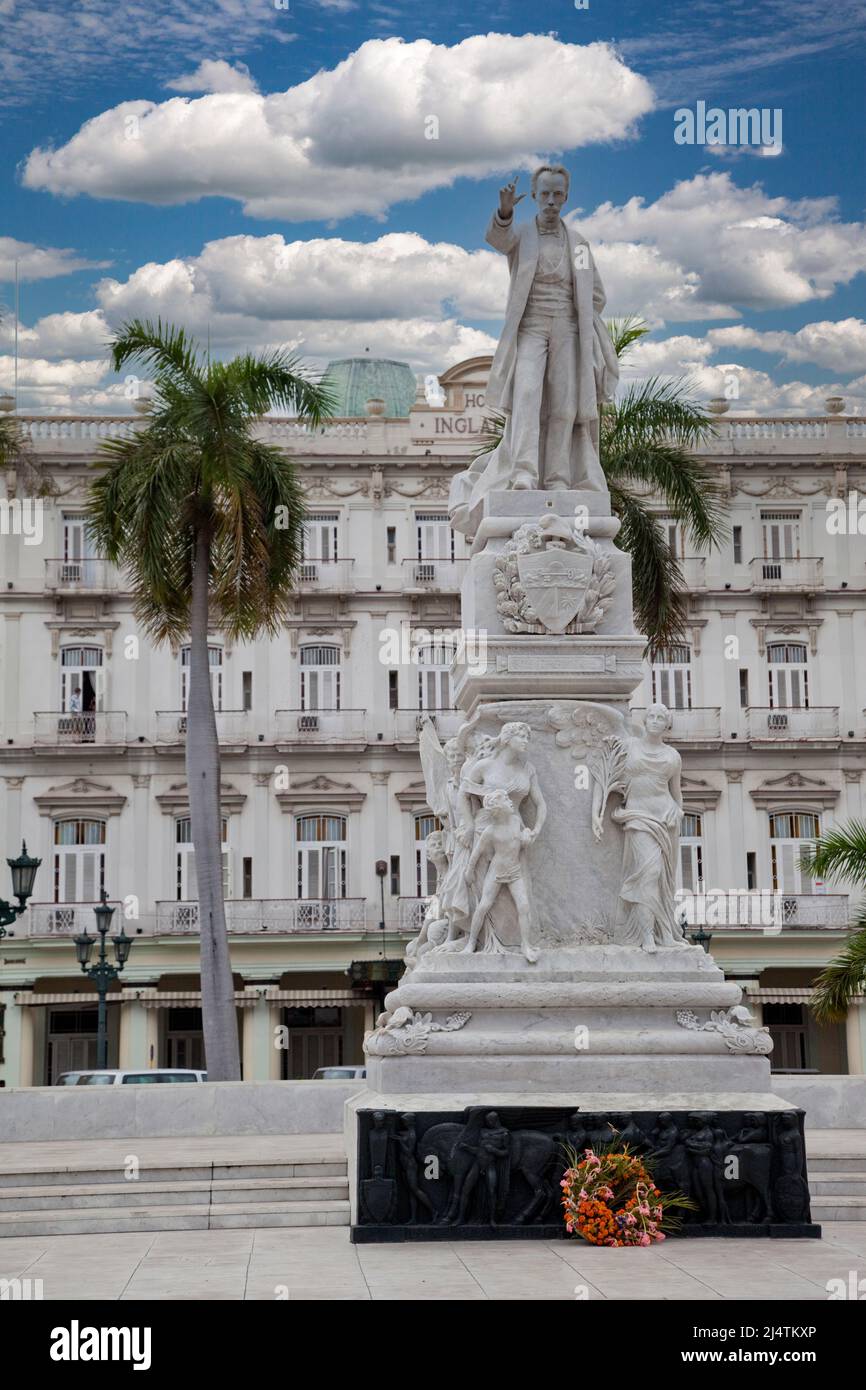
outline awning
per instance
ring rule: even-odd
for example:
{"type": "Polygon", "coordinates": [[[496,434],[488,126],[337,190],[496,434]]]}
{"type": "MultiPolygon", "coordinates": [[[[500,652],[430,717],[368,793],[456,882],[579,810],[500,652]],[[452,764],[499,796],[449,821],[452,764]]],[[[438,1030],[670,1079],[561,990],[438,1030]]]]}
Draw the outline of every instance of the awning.
{"type": "MultiPolygon", "coordinates": [[[[753,987],[745,986],[744,992],[748,998],[760,1003],[783,1004],[808,1004],[814,996],[814,989],[810,987],[753,987]]],[[[866,996],[861,994],[853,996],[851,1002],[857,1003],[863,1001],[866,996]]]]}
{"type": "MultiPolygon", "coordinates": [[[[82,1004],[97,1005],[100,997],[97,993],[85,992],[49,993],[31,991],[21,991],[14,994],[16,1003],[22,1006],[73,1004],[82,1004]]],[[[117,991],[106,994],[106,1000],[110,1003],[116,1003],[123,1002],[124,997],[121,992],[117,991]]]]}
{"type": "MultiPolygon", "coordinates": [[[[125,1002],[138,1003],[145,1008],[201,1007],[202,995],[200,991],[165,991],[147,990],[135,991],[130,989],[125,992],[125,1002]]],[[[259,1002],[259,995],[235,990],[234,1000],[237,1007],[252,1007],[259,1002]]]]}
{"type": "Polygon", "coordinates": [[[298,1007],[358,1007],[366,1005],[370,1000],[352,992],[335,988],[299,989],[278,989],[268,993],[267,998],[269,1002],[298,1007]]]}

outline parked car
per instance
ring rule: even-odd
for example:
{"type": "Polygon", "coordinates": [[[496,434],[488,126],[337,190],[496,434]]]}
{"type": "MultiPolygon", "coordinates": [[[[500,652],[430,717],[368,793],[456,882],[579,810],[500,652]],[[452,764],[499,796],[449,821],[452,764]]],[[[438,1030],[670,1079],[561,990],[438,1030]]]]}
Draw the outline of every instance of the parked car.
{"type": "Polygon", "coordinates": [[[314,1073],[312,1080],[338,1080],[342,1081],[366,1078],[366,1067],[361,1065],[355,1066],[341,1065],[319,1068],[314,1073]]]}
{"type": "Polygon", "coordinates": [[[63,1073],[57,1078],[56,1085],[115,1085],[193,1083],[207,1081],[207,1073],[201,1070],[160,1068],[134,1071],[116,1069],[96,1070],[86,1070],[63,1073]]]}

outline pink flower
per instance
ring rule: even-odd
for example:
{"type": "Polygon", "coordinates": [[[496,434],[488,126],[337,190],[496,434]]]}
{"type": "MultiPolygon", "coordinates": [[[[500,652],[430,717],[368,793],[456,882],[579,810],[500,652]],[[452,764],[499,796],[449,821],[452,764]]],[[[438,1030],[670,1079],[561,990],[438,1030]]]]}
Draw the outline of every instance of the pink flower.
{"type": "Polygon", "coordinates": [[[638,1244],[642,1247],[648,1246],[651,1244],[650,1237],[644,1233],[640,1238],[638,1244]]]}

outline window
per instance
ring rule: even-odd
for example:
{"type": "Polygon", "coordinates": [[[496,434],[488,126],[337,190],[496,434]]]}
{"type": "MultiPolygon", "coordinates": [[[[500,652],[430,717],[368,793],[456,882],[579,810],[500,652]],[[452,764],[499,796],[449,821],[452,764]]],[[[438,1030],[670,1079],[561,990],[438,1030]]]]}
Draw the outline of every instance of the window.
{"type": "Polygon", "coordinates": [[[297,897],[303,899],[334,899],[347,897],[346,818],[340,815],[322,814],[302,816],[296,819],[297,862],[297,897]]]}
{"type": "Polygon", "coordinates": [[[54,822],[54,901],[69,903],[97,903],[105,884],[105,862],[106,822],[99,820],[69,819],[54,822]]]}
{"type": "Polygon", "coordinates": [[[443,513],[417,513],[415,519],[416,524],[417,558],[421,560],[453,560],[455,555],[455,542],[454,533],[449,523],[447,515],[443,513]]]}
{"type": "Polygon", "coordinates": [[[812,879],[799,868],[800,851],[820,836],[820,818],[814,812],[778,812],[770,815],[771,858],[773,889],[778,892],[796,894],[811,894],[816,890],[812,879]]]}
{"type": "MultiPolygon", "coordinates": [[[[223,655],[222,648],[215,646],[208,646],[208,661],[210,670],[213,704],[216,711],[222,711],[223,681],[223,655]]],[[[191,652],[189,646],[181,649],[181,710],[186,713],[188,706],[189,679],[191,652]]]]}
{"type": "MultiPolygon", "coordinates": [[[[191,831],[191,821],[188,816],[175,820],[175,892],[177,901],[186,902],[194,902],[198,900],[198,892],[195,862],[195,854],[191,831]]],[[[230,857],[228,839],[228,819],[224,816],[221,823],[222,829],[222,880],[224,898],[231,898],[230,866],[230,857]]]]}
{"type": "Polygon", "coordinates": [[[451,679],[450,672],[455,652],[452,645],[443,643],[417,648],[418,676],[418,708],[424,710],[452,709],[451,679]]]}
{"type": "Polygon", "coordinates": [[[746,855],[746,886],[749,891],[757,891],[757,860],[755,851],[749,851],[746,855]]]}
{"type": "Polygon", "coordinates": [[[63,513],[63,561],[62,578],[65,583],[87,583],[91,581],[94,567],[91,562],[95,557],[95,551],[87,531],[84,515],[72,513],[63,513]]]}
{"type": "Polygon", "coordinates": [[[335,561],[338,557],[339,512],[334,512],[307,513],[304,524],[303,561],[324,562],[335,561]]]}
{"type": "Polygon", "coordinates": [[[762,1011],[764,1024],[768,1027],[773,1042],[772,1063],[773,1070],[802,1070],[807,1068],[807,1030],[804,1007],[799,1004],[765,1004],[762,1011]]]}
{"type": "Polygon", "coordinates": [[[693,892],[699,891],[704,879],[703,865],[702,820],[700,815],[686,813],[682,821],[680,837],[680,865],[681,887],[685,890],[693,892]]]}
{"type": "Polygon", "coordinates": [[[244,857],[242,861],[242,895],[244,899],[251,899],[253,896],[253,862],[252,857],[244,857]]]}
{"type": "Polygon", "coordinates": [[[389,709],[396,710],[399,706],[399,689],[398,672],[395,670],[389,670],[388,675],[388,689],[389,709]]]}
{"type": "Polygon", "coordinates": [[[684,538],[682,524],[670,516],[660,516],[656,519],[664,532],[672,557],[676,560],[680,560],[684,555],[684,538]]]}
{"type": "Polygon", "coordinates": [[[779,643],[767,644],[767,656],[769,667],[769,704],[771,708],[809,708],[809,694],[806,645],[802,643],[779,643]]]}
{"type": "MultiPolygon", "coordinates": [[[[799,512],[761,511],[762,540],[762,553],[765,561],[800,559],[800,526],[801,516],[799,512]]],[[[777,576],[767,572],[772,566],[764,565],[764,578],[781,577],[781,567],[777,576]]]]}
{"type": "Polygon", "coordinates": [[[302,710],[339,710],[341,706],[341,651],[337,646],[304,646],[300,653],[301,675],[300,706],[302,710]]]}
{"type": "Polygon", "coordinates": [[[61,712],[73,714],[91,713],[102,710],[104,705],[104,671],[103,666],[104,654],[101,648],[77,646],[62,648],[61,653],[61,712]]]}
{"type": "Polygon", "coordinates": [[[253,679],[252,672],[246,671],[242,673],[242,710],[247,711],[252,711],[252,697],[253,679]]]}
{"type": "Polygon", "coordinates": [[[739,669],[739,696],[741,708],[747,708],[749,704],[749,673],[747,669],[739,669]]]}
{"type": "Polygon", "coordinates": [[[443,828],[437,816],[429,814],[415,816],[415,854],[416,876],[416,897],[427,897],[436,892],[437,874],[436,868],[427,856],[426,842],[428,835],[443,828]]]}
{"type": "Polygon", "coordinates": [[[400,871],[400,855],[392,855],[390,858],[390,892],[391,896],[400,896],[400,880],[401,876],[400,871]]]}
{"type": "Polygon", "coordinates": [[[732,537],[733,559],[734,564],[738,565],[742,563],[742,526],[732,526],[732,537]]]}
{"type": "Polygon", "coordinates": [[[386,528],[386,541],[387,563],[392,564],[396,563],[396,538],[397,532],[395,526],[390,526],[386,528]]]}
{"type": "Polygon", "coordinates": [[[658,652],[652,668],[652,698],[654,703],[662,703],[670,709],[688,709],[692,707],[691,673],[690,665],[691,657],[690,647],[683,645],[676,645],[658,652]]]}

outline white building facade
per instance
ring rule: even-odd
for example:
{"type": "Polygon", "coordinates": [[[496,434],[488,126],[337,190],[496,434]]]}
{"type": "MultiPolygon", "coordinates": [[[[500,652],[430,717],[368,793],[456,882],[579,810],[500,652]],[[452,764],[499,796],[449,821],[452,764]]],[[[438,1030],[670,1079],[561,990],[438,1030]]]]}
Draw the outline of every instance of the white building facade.
{"type": "MultiPolygon", "coordinates": [[[[260,428],[295,459],[308,508],[306,549],[294,609],[279,638],[235,645],[216,627],[211,634],[211,671],[222,755],[224,876],[245,1078],[305,1077],[322,1065],[362,1061],[361,1045],[435,882],[423,842],[435,823],[426,802],[417,751],[418,720],[431,713],[444,741],[462,721],[452,706],[449,668],[460,617],[459,593],[470,548],[447,524],[448,484],[479,442],[489,358],[479,357],[443,373],[444,406],[418,399],[407,417],[385,417],[373,401],[365,417],[332,421],[314,433],[292,421],[270,420],[260,428]]],[[[724,418],[704,454],[728,495],[731,537],[722,551],[694,557],[674,521],[665,522],[690,590],[685,639],[647,669],[634,708],[662,699],[675,713],[672,737],[684,758],[683,885],[707,919],[713,953],[775,1035],[775,1065],[788,1071],[866,1072],[866,1015],[858,999],[844,1024],[818,1029],[808,1014],[813,977],[842,944],[852,908],[844,885],[811,883],[798,870],[798,845],[838,822],[861,817],[866,744],[866,514],[859,534],[857,500],[866,497],[866,421],[838,413],[808,420],[724,418]],[[755,893],[774,902],[769,920],[755,893]]],[[[3,1085],[51,1084],[62,1071],[95,1064],[95,996],[76,963],[73,936],[94,929],[93,907],[104,887],[135,944],[109,1004],[109,1065],[140,1067],[202,1065],[195,872],[184,764],[187,653],[183,647],[154,649],[138,630],[122,574],[90,551],[81,516],[101,439],[140,427],[135,417],[22,417],[35,455],[55,486],[30,534],[23,534],[25,479],[6,474],[0,555],[0,844],[11,857],[23,841],[42,860],[31,906],[0,943],[3,1085]]]]}

